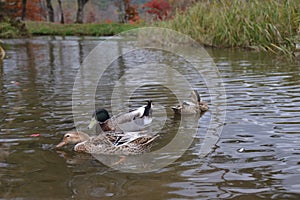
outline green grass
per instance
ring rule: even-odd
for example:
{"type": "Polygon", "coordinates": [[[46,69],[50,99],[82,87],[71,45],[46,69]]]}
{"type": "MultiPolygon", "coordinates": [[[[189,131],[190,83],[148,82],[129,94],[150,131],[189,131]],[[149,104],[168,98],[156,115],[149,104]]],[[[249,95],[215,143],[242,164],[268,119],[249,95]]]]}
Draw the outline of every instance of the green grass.
{"type": "Polygon", "coordinates": [[[18,33],[19,31],[16,27],[12,26],[9,22],[0,22],[0,38],[9,38],[18,37],[18,33]]]}
{"type": "Polygon", "coordinates": [[[7,20],[0,22],[0,38],[4,39],[7,38],[17,38],[21,37],[28,36],[28,33],[26,29],[24,29],[24,25],[21,23],[10,20],[7,19],[7,20]]]}
{"type": "MultiPolygon", "coordinates": [[[[292,57],[295,48],[295,44],[300,44],[300,0],[238,0],[201,0],[186,12],[182,14],[178,14],[171,20],[157,23],[156,25],[162,27],[170,28],[190,36],[203,45],[224,48],[228,47],[233,48],[237,47],[244,48],[269,51],[278,54],[284,54],[292,57]]],[[[119,24],[115,23],[109,24],[63,24],[40,22],[26,22],[26,27],[31,35],[79,35],[102,36],[108,36],[139,27],[142,25],[119,24]]],[[[18,37],[20,31],[3,21],[0,25],[0,38],[18,37]]]]}
{"type": "Polygon", "coordinates": [[[129,30],[138,27],[137,25],[125,24],[112,23],[108,24],[60,24],[54,23],[40,22],[36,22],[28,21],[27,23],[26,21],[26,26],[29,32],[33,35],[60,35],[64,36],[71,35],[79,35],[100,36],[109,36],[117,34],[121,32],[129,30]]]}
{"type": "Polygon", "coordinates": [[[226,0],[214,1],[206,0],[198,3],[185,13],[176,15],[174,19],[156,24],[159,26],[170,28],[190,36],[203,45],[217,47],[238,47],[270,51],[277,54],[282,53],[288,55],[292,55],[295,47],[295,43],[299,43],[300,23],[300,0],[266,0],[262,1],[258,0],[226,0]]]}

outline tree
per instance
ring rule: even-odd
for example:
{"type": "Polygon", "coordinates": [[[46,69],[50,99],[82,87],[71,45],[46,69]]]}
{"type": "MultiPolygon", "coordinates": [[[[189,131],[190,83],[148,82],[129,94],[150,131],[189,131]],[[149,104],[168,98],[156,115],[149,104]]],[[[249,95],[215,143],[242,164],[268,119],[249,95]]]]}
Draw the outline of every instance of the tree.
{"type": "Polygon", "coordinates": [[[139,19],[138,6],[136,5],[132,5],[131,0],[120,0],[116,2],[115,5],[118,9],[119,15],[119,22],[123,23],[134,22],[138,21],[139,19]]]}
{"type": "Polygon", "coordinates": [[[26,19],[31,20],[37,21],[41,21],[46,20],[46,13],[43,6],[42,7],[41,0],[32,0],[28,1],[28,0],[26,2],[26,19]]]}
{"type": "Polygon", "coordinates": [[[124,3],[123,5],[122,0],[118,0],[115,2],[115,6],[116,6],[118,10],[119,20],[120,23],[124,23],[125,14],[124,3]]]}
{"type": "Polygon", "coordinates": [[[54,11],[52,5],[51,0],[46,0],[47,11],[48,15],[48,21],[53,22],[54,22],[54,11]]]}
{"type": "Polygon", "coordinates": [[[128,22],[135,22],[139,20],[139,14],[137,8],[138,10],[138,6],[137,5],[133,5],[131,4],[131,0],[123,0],[125,11],[125,15],[124,19],[126,20],[123,20],[127,23],[128,22]]]}
{"type": "Polygon", "coordinates": [[[155,20],[164,20],[172,18],[177,13],[183,13],[191,7],[195,3],[201,1],[199,0],[151,0],[144,4],[142,8],[146,10],[146,13],[150,14],[155,20]]]}
{"type": "Polygon", "coordinates": [[[144,4],[143,9],[146,9],[146,12],[151,15],[153,15],[156,20],[161,20],[169,18],[169,14],[171,7],[168,1],[166,0],[152,0],[144,4]]]}
{"type": "Polygon", "coordinates": [[[26,14],[26,6],[27,0],[22,0],[22,14],[21,19],[24,20],[25,20],[26,14]]]}
{"type": "Polygon", "coordinates": [[[21,9],[21,5],[17,1],[13,0],[5,0],[7,1],[3,2],[2,1],[1,15],[2,14],[11,18],[15,18],[19,16],[20,18],[19,11],[21,9]],[[3,12],[4,10],[4,13],[2,13],[3,12]]]}
{"type": "Polygon", "coordinates": [[[77,12],[76,19],[75,23],[83,23],[83,12],[85,4],[89,1],[87,0],[77,0],[78,7],[77,12]]]}
{"type": "Polygon", "coordinates": [[[64,24],[64,13],[63,12],[61,0],[58,0],[59,7],[61,16],[60,23],[64,24]]]}
{"type": "Polygon", "coordinates": [[[2,5],[2,9],[4,10],[4,14],[9,17],[12,18],[20,18],[23,20],[27,19],[30,20],[36,20],[40,21],[45,19],[45,13],[40,1],[41,0],[29,0],[31,1],[23,0],[6,0],[2,5]]]}

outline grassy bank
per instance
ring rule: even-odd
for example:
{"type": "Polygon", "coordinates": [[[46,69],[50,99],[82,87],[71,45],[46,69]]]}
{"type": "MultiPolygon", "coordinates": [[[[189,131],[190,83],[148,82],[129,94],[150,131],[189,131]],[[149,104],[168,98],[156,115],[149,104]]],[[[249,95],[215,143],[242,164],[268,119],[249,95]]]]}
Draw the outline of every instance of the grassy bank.
{"type": "Polygon", "coordinates": [[[10,38],[19,37],[19,30],[15,27],[10,24],[11,23],[5,22],[0,22],[0,27],[1,29],[0,34],[0,38],[10,38]]]}
{"type": "MultiPolygon", "coordinates": [[[[224,48],[231,47],[236,47],[270,51],[277,54],[284,54],[292,57],[297,43],[299,52],[300,40],[300,0],[284,0],[280,1],[270,0],[253,0],[249,1],[243,0],[221,0],[217,1],[205,0],[201,0],[187,11],[183,14],[178,14],[171,20],[157,23],[158,26],[169,28],[180,32],[190,36],[203,45],[224,48]]],[[[31,35],[79,35],[102,36],[108,36],[139,27],[138,25],[124,24],[63,24],[40,22],[26,22],[26,27],[31,35]]],[[[0,38],[18,37],[23,32],[8,23],[0,22],[0,38]]]]}
{"type": "Polygon", "coordinates": [[[7,38],[16,38],[25,37],[29,36],[29,34],[25,26],[25,24],[19,21],[11,19],[4,19],[4,20],[0,22],[0,38],[4,39],[7,38]]]}
{"type": "Polygon", "coordinates": [[[295,48],[295,43],[299,43],[300,25],[300,0],[285,0],[281,1],[267,0],[263,1],[257,0],[248,1],[238,0],[232,0],[210,1],[208,0],[200,2],[194,6],[184,15],[178,14],[173,20],[160,23],[159,26],[167,27],[185,34],[189,35],[200,43],[208,46],[221,47],[238,47],[265,50],[277,53],[283,53],[291,56],[295,48]]]}
{"type": "Polygon", "coordinates": [[[26,21],[25,24],[21,22],[16,22],[12,20],[11,21],[7,20],[7,21],[0,22],[0,38],[16,38],[27,37],[30,35],[60,35],[64,36],[71,35],[78,35],[101,36],[109,36],[138,27],[137,25],[125,24],[112,23],[108,24],[62,24],[43,22],[26,21]]]}
{"type": "Polygon", "coordinates": [[[34,22],[28,21],[27,23],[26,21],[26,26],[29,32],[33,35],[64,35],[62,36],[71,35],[79,35],[100,36],[109,36],[120,33],[121,32],[129,30],[137,27],[136,25],[126,24],[119,24],[115,23],[109,24],[59,24],[55,23],[39,22],[34,22]]]}

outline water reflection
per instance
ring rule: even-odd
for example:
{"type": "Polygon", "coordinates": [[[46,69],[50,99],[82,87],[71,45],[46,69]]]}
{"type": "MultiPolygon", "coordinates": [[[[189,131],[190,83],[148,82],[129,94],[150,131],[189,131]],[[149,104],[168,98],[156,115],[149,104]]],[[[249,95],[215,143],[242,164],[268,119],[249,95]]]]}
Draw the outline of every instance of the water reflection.
{"type": "MultiPolygon", "coordinates": [[[[269,55],[248,52],[222,51],[210,51],[222,75],[226,88],[227,99],[226,122],[221,138],[213,152],[201,159],[198,154],[211,118],[210,111],[201,117],[195,140],[189,149],[175,162],[164,168],[154,172],[141,174],[122,173],[110,168],[88,155],[74,153],[70,147],[57,152],[54,147],[61,139],[63,133],[74,128],[71,97],[75,76],[81,62],[98,43],[99,39],[91,38],[85,39],[73,37],[67,38],[38,37],[26,40],[5,40],[9,45],[7,52],[8,59],[3,60],[0,66],[0,114],[1,118],[0,131],[0,196],[4,199],[18,198],[23,199],[51,198],[58,199],[103,199],[110,198],[177,199],[198,198],[209,199],[228,198],[237,199],[241,198],[258,199],[297,199],[299,195],[300,150],[299,146],[300,104],[300,68],[296,65],[276,61],[269,55]],[[41,137],[31,137],[32,133],[40,133],[41,137]]],[[[180,66],[185,64],[182,60],[173,57],[162,51],[148,50],[130,53],[112,63],[99,81],[95,105],[108,108],[111,112],[111,89],[122,76],[126,74],[127,66],[158,60],[180,66]]],[[[143,98],[152,98],[159,104],[170,107],[179,103],[167,88],[149,84],[136,90],[127,106],[132,107],[140,103],[144,104],[143,98]]],[[[160,141],[154,148],[159,148],[171,141],[180,123],[173,115],[171,110],[166,110],[167,114],[166,122],[162,130],[160,141]]],[[[201,78],[197,77],[195,84],[204,100],[209,101],[208,92],[201,78]]],[[[82,129],[85,129],[86,122],[82,121],[82,129]]],[[[190,70],[191,78],[195,72],[190,70]]],[[[87,118],[92,113],[86,113],[87,118]]]]}

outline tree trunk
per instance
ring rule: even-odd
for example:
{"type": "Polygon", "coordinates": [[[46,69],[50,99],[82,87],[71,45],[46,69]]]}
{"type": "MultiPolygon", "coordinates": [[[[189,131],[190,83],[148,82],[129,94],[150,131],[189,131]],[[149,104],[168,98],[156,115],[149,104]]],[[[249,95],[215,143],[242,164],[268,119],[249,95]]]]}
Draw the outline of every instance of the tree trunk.
{"type": "Polygon", "coordinates": [[[22,16],[21,17],[22,21],[25,20],[26,14],[26,6],[27,0],[22,0],[22,16]]]}
{"type": "Polygon", "coordinates": [[[51,2],[51,0],[46,0],[47,9],[48,13],[48,21],[53,22],[54,22],[54,12],[51,2]]]}
{"type": "Polygon", "coordinates": [[[61,15],[60,23],[64,24],[64,13],[63,12],[61,0],[58,0],[59,7],[61,15]]]}
{"type": "Polygon", "coordinates": [[[125,15],[125,10],[123,0],[118,0],[115,4],[116,8],[117,6],[118,12],[118,19],[119,23],[125,23],[125,19],[124,21],[125,15]]]}
{"type": "Polygon", "coordinates": [[[128,10],[130,2],[129,0],[123,0],[124,8],[124,14],[125,12],[124,17],[124,22],[122,23],[128,23],[129,17],[127,12],[126,11],[128,10]]]}
{"type": "Polygon", "coordinates": [[[89,1],[87,0],[77,0],[78,7],[76,19],[75,23],[83,23],[83,12],[85,4],[89,1]]]}

